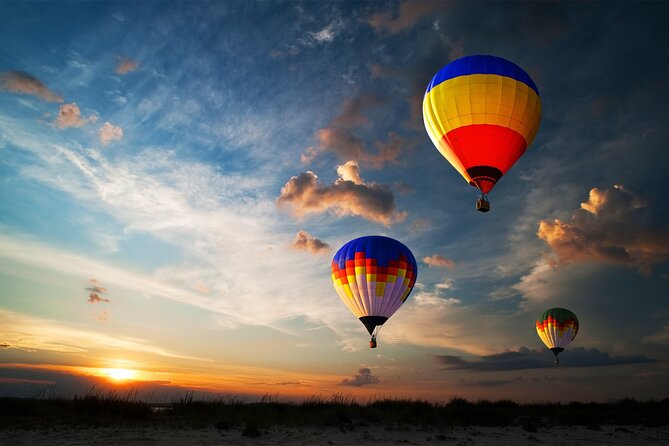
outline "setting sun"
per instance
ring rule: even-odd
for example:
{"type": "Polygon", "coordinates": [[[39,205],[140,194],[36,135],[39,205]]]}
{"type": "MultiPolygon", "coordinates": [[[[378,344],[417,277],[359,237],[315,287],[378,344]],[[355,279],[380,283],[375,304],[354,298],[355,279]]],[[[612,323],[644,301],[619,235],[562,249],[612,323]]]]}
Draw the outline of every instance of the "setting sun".
{"type": "Polygon", "coordinates": [[[104,375],[109,377],[116,381],[122,381],[136,378],[136,371],[127,369],[119,368],[114,368],[110,369],[104,369],[104,375]]]}

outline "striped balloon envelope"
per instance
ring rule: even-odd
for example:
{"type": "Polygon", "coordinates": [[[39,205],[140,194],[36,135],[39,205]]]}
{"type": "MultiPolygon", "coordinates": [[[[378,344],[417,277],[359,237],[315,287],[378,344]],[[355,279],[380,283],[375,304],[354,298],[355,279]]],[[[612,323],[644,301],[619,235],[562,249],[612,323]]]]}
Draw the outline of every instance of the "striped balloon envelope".
{"type": "Polygon", "coordinates": [[[579,328],[579,324],[578,319],[574,313],[569,310],[562,308],[550,308],[542,313],[536,321],[536,330],[538,335],[544,343],[554,354],[556,363],[559,363],[558,354],[574,340],[579,328]]]}
{"type": "Polygon", "coordinates": [[[537,86],[525,71],[513,63],[500,57],[485,55],[473,55],[454,60],[439,71],[428,85],[423,102],[423,114],[426,131],[439,151],[468,182],[485,194],[489,193],[500,179],[524,153],[535,137],[539,127],[541,112],[541,101],[537,86]]]}
{"type": "Polygon", "coordinates": [[[334,287],[340,298],[349,309],[364,325],[372,337],[369,347],[376,347],[376,335],[379,329],[400,307],[406,301],[414,286],[417,275],[417,263],[411,251],[402,243],[392,238],[381,236],[364,236],[350,241],[342,246],[336,253],[332,261],[332,279],[334,287]]]}

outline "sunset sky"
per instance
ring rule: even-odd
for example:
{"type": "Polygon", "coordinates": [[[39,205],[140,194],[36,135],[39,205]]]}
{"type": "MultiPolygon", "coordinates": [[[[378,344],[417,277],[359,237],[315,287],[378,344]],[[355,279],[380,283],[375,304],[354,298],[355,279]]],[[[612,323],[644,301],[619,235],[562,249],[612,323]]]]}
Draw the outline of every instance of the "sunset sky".
{"type": "Polygon", "coordinates": [[[452,396],[529,401],[669,397],[669,212],[667,202],[669,98],[668,3],[430,2],[0,2],[0,395],[83,394],[91,388],[136,389],[148,398],[169,398],[190,390],[253,397],[269,394],[295,398],[344,392],[358,398],[401,397],[447,400],[452,396]],[[492,210],[487,215],[474,211],[475,192],[436,150],[425,131],[420,106],[429,80],[448,61],[470,54],[492,54],[513,61],[531,74],[541,94],[543,115],[535,143],[490,194],[492,210]],[[406,243],[418,261],[418,279],[412,295],[380,332],[378,350],[368,349],[368,333],[338,298],[330,279],[330,262],[337,248],[356,236],[383,234],[406,243]],[[535,332],[534,321],[547,307],[568,307],[580,318],[580,332],[557,366],[535,332]]]}

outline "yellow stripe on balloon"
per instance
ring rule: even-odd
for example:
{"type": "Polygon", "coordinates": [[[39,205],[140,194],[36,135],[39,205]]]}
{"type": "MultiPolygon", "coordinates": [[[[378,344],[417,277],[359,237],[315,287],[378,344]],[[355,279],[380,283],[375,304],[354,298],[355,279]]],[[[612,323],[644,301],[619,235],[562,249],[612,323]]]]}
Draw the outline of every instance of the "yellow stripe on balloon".
{"type": "Polygon", "coordinates": [[[434,87],[425,95],[423,103],[423,113],[426,126],[433,142],[438,141],[448,132],[459,127],[474,124],[492,124],[512,129],[524,137],[529,147],[538,130],[541,111],[541,101],[536,92],[525,84],[509,77],[492,74],[473,74],[453,78],[445,81],[434,87]]]}

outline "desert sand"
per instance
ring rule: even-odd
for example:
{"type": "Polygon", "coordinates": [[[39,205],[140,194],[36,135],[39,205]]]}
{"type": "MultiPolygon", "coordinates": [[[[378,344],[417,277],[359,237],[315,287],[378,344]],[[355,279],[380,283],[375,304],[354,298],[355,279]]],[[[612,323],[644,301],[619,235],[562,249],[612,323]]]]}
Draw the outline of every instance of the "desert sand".
{"type": "Polygon", "coordinates": [[[243,436],[241,427],[221,431],[213,427],[201,429],[175,429],[154,427],[112,428],[59,428],[26,430],[10,429],[0,431],[0,445],[14,446],[51,445],[55,446],[86,445],[155,445],[166,446],[189,445],[280,445],[284,446],[331,445],[432,445],[440,444],[461,445],[619,445],[669,444],[669,427],[615,426],[587,427],[557,427],[529,432],[520,427],[458,427],[438,429],[428,429],[412,426],[388,428],[374,426],[356,427],[352,429],[328,428],[286,428],[278,427],[260,430],[257,437],[243,436]]]}

